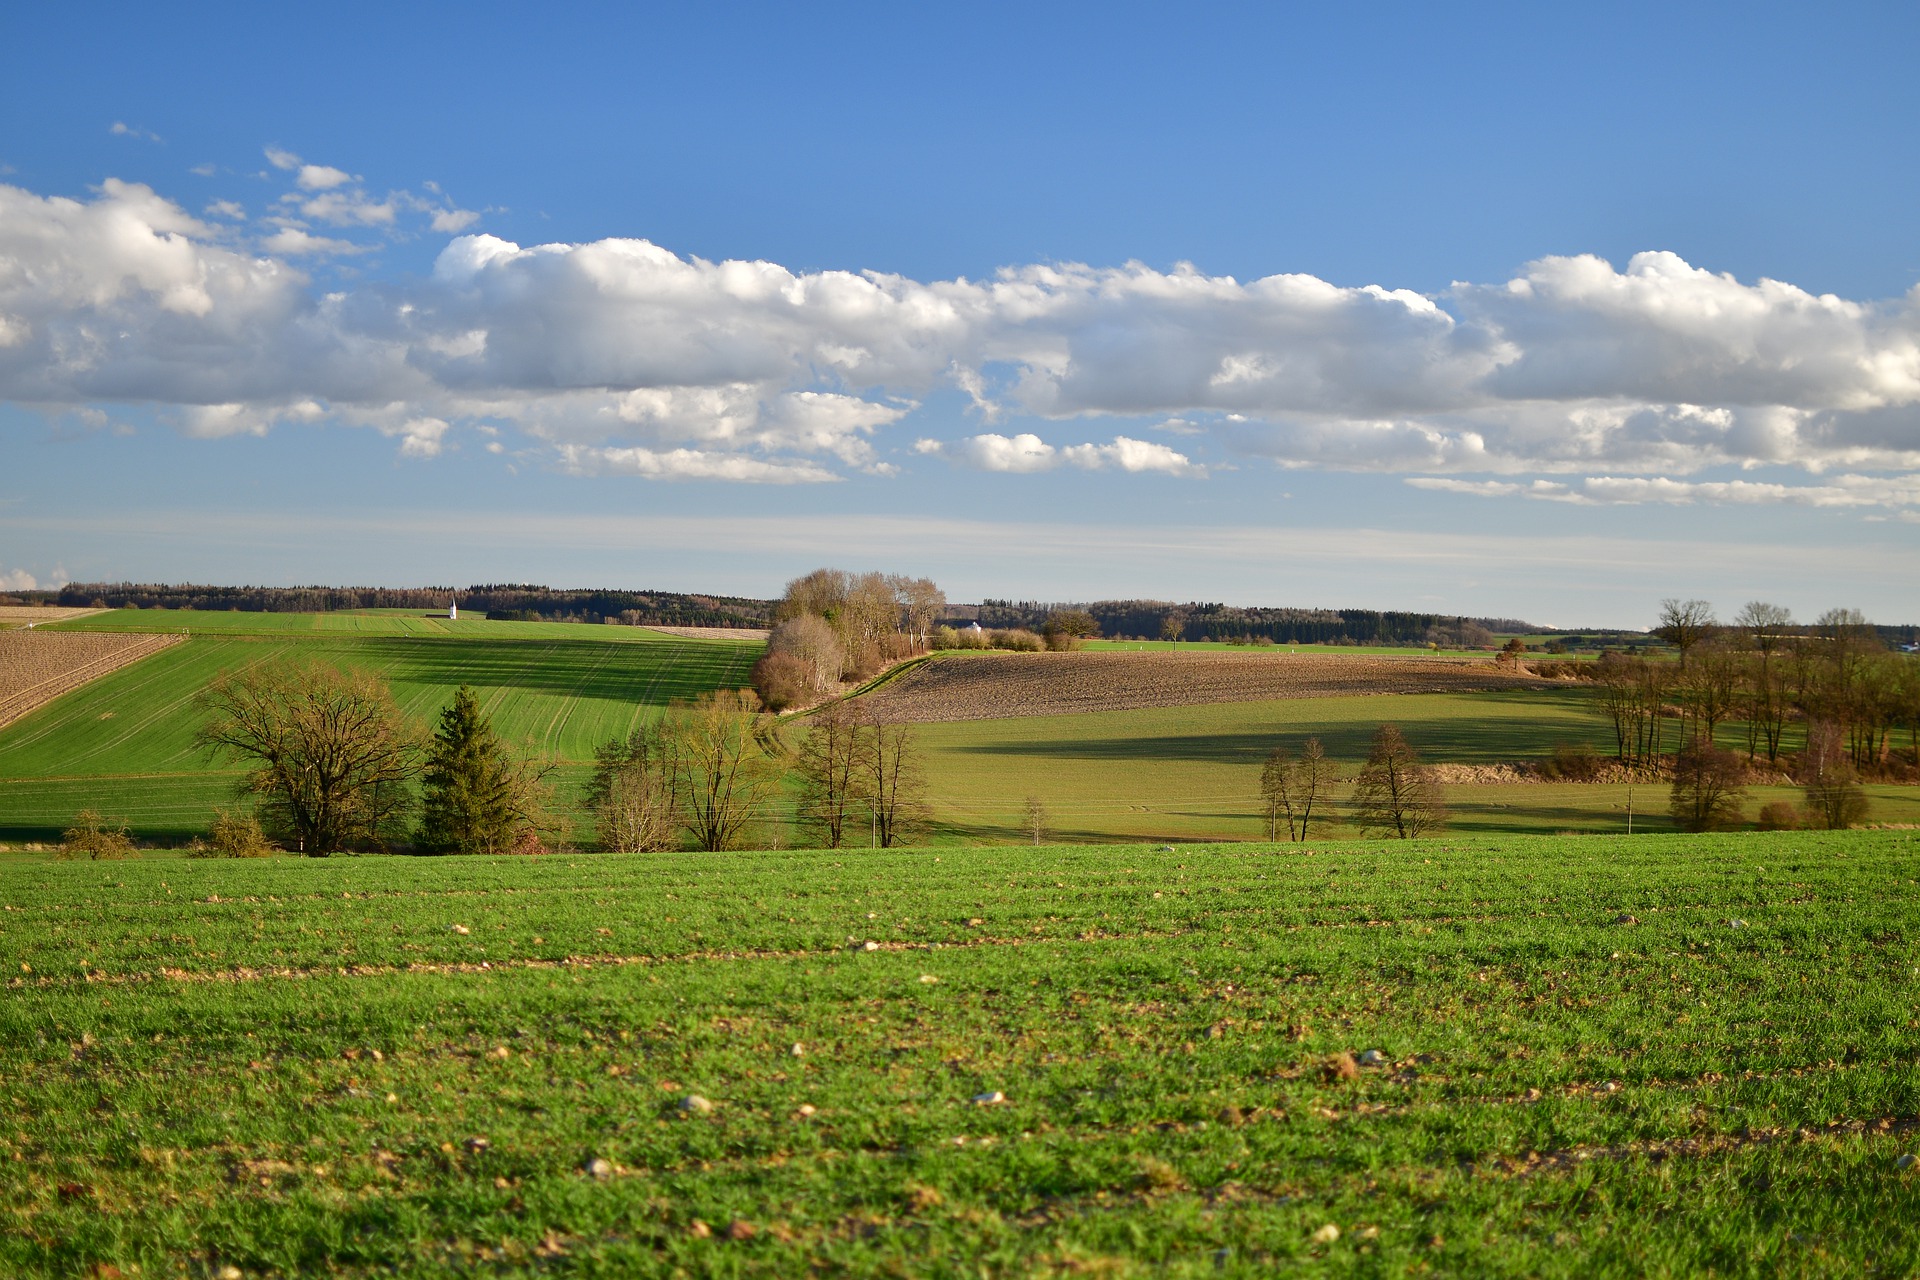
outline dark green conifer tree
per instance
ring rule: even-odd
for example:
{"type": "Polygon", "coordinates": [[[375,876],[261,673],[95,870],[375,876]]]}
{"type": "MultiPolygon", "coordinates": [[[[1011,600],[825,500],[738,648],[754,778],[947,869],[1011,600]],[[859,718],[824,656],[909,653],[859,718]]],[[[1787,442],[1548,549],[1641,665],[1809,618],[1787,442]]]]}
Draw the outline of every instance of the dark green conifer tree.
{"type": "Polygon", "coordinates": [[[425,852],[505,853],[529,824],[524,809],[520,773],[479,706],[472,689],[464,684],[441,714],[439,726],[429,746],[423,786],[423,815],[417,844],[425,852]]]}

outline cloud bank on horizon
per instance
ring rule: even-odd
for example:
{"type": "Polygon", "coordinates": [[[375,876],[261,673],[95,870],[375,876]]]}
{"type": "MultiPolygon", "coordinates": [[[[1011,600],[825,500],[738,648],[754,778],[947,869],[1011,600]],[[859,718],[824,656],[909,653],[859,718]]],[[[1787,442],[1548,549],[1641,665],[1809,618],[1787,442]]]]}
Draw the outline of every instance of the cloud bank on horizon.
{"type": "Polygon", "coordinates": [[[1196,270],[1058,263],[1008,267],[988,278],[922,281],[879,272],[796,272],[771,262],[688,259],[641,238],[523,247],[470,229],[479,217],[438,195],[370,194],[352,173],[269,148],[268,161],[290,186],[259,217],[225,201],[197,216],[145,185],[109,180],[85,201],[0,185],[0,398],[55,414],[133,405],[157,408],[190,437],[265,432],[277,425],[334,422],[380,430],[413,458],[467,445],[580,473],[761,483],[824,482],[928,459],[989,472],[1027,473],[1067,468],[1194,477],[1243,462],[1398,474],[1424,489],[1567,502],[1798,503],[1920,511],[1920,285],[1900,299],[1854,301],[1766,279],[1746,284],[1658,251],[1637,254],[1622,269],[1591,255],[1539,258],[1506,282],[1457,284],[1440,296],[1284,274],[1245,282],[1196,270]],[[452,237],[427,278],[315,280],[320,264],[368,253],[412,222],[452,237]],[[927,396],[954,390],[966,396],[981,429],[942,440],[913,425],[927,396]],[[1806,484],[1675,479],[1726,466],[1798,469],[1806,484]]]}

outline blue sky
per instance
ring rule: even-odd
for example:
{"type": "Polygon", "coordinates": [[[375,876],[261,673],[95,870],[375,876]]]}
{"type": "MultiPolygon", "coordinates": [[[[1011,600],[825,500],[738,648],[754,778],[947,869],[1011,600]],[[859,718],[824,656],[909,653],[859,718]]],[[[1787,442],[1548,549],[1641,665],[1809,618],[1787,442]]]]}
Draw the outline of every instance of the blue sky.
{"type": "Polygon", "coordinates": [[[956,598],[1144,596],[1517,615],[1559,625],[1645,625],[1664,595],[1920,620],[1920,94],[1911,67],[1920,21],[1913,5],[1798,6],[329,6],[81,6],[10,6],[0,32],[0,583],[108,578],[411,583],[516,580],[766,593],[821,562],[931,574],[956,598]]]}

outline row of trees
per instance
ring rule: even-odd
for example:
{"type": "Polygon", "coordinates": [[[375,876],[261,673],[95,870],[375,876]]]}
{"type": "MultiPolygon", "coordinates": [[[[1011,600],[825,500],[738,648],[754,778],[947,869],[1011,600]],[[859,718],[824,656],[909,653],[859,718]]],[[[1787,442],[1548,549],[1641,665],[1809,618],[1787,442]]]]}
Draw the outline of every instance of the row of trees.
{"type": "Polygon", "coordinates": [[[1675,648],[1677,659],[1604,654],[1591,672],[1600,689],[1599,708],[1614,728],[1617,759],[1633,768],[1649,768],[1673,751],[1714,741],[1722,725],[1741,725],[1747,759],[1782,765],[1790,726],[1839,735],[1850,767],[1867,773],[1920,765],[1920,656],[1889,651],[1876,628],[1855,610],[1831,609],[1808,627],[1796,624],[1786,609],[1764,602],[1749,602],[1729,625],[1719,623],[1704,600],[1666,600],[1657,634],[1675,648]]]}
{"type": "Polygon", "coordinates": [[[935,624],[947,607],[945,595],[931,580],[874,572],[856,574],[834,569],[820,569],[790,582],[773,611],[774,624],[766,652],[753,669],[753,684],[767,708],[779,711],[811,703],[840,688],[844,681],[866,679],[896,661],[927,650],[935,624]]]}
{"type": "Polygon", "coordinates": [[[956,610],[955,621],[977,620],[983,628],[1040,630],[1049,614],[1065,610],[1084,612],[1109,636],[1173,640],[1264,640],[1284,644],[1320,643],[1402,645],[1433,643],[1477,647],[1491,643],[1491,632],[1530,633],[1539,629],[1518,619],[1481,618],[1394,611],[1233,606],[1217,602],[1174,602],[1150,600],[1112,600],[1070,605],[988,599],[964,617],[956,610]]]}
{"type": "MultiPolygon", "coordinates": [[[[408,846],[422,853],[538,852],[557,826],[549,766],[506,748],[470,688],[460,688],[429,737],[411,727],[378,677],[318,664],[269,664],[222,678],[201,694],[200,746],[247,764],[240,789],[266,836],[307,855],[408,846]]],[[[789,778],[798,783],[797,821],[809,842],[826,848],[866,840],[890,848],[914,835],[926,815],[924,771],[911,727],[874,721],[858,704],[838,703],[819,712],[796,750],[783,738],[780,723],[747,690],[720,690],[674,704],[660,721],[600,747],[585,799],[603,848],[631,852],[687,847],[718,851],[742,846],[766,824],[784,818],[789,778]]]]}
{"type": "Polygon", "coordinates": [[[853,842],[894,848],[918,833],[927,814],[924,769],[912,727],[874,720],[859,703],[836,702],[815,713],[797,747],[786,741],[779,720],[759,709],[747,692],[727,689],[674,705],[660,722],[601,746],[585,798],[603,848],[625,852],[659,851],[685,846],[714,851],[741,847],[756,830],[784,818],[789,781],[797,785],[793,812],[803,840],[812,847],[837,848],[853,842]]]}
{"type": "Polygon", "coordinates": [[[1432,769],[1424,764],[1397,726],[1382,723],[1372,738],[1368,759],[1359,772],[1343,807],[1332,796],[1337,777],[1318,737],[1308,737],[1297,752],[1284,745],[1275,747],[1263,766],[1260,783],[1263,816],[1269,841],[1279,842],[1283,828],[1289,841],[1304,842],[1313,824],[1332,825],[1343,817],[1364,834],[1377,833],[1394,838],[1411,839],[1443,830],[1448,818],[1443,789],[1432,769]]]}

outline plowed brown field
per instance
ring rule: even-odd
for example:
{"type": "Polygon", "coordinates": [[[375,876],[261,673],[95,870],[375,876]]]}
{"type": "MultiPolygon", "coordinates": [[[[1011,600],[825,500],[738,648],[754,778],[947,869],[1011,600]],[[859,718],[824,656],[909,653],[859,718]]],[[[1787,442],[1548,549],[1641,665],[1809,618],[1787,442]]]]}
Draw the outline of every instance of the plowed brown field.
{"type": "Polygon", "coordinates": [[[929,722],[1038,716],[1229,702],[1384,694],[1445,693],[1540,687],[1549,682],[1501,670],[1490,660],[1475,658],[1371,658],[1248,653],[1081,653],[943,655],[913,668],[862,699],[876,717],[895,722],[929,722]]]}
{"type": "Polygon", "coordinates": [[[90,680],[184,640],[178,635],[66,633],[37,630],[0,630],[0,727],[90,680]]]}
{"type": "Polygon", "coordinates": [[[0,627],[39,625],[79,618],[106,611],[101,609],[2,605],[0,609],[0,627]]]}

